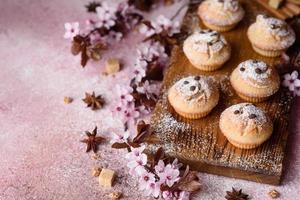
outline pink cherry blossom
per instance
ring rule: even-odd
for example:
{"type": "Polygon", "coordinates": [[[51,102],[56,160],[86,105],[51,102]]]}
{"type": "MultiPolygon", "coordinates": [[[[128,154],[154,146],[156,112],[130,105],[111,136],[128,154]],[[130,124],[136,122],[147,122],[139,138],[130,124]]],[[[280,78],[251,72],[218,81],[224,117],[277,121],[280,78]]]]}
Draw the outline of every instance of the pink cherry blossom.
{"type": "Polygon", "coordinates": [[[122,37],[123,39],[123,34],[120,32],[110,31],[107,39],[110,44],[112,44],[112,43],[121,41],[122,37]]]}
{"type": "Polygon", "coordinates": [[[171,165],[173,169],[179,169],[184,165],[182,163],[178,163],[178,159],[177,158],[175,159],[174,160],[171,165]]]}
{"type": "Polygon", "coordinates": [[[165,59],[168,57],[166,53],[165,52],[165,48],[158,42],[145,42],[139,47],[137,51],[138,55],[140,58],[140,60],[144,60],[150,62],[154,60],[156,58],[161,58],[165,59]]]}
{"type": "Polygon", "coordinates": [[[86,26],[86,29],[90,31],[94,29],[96,24],[96,20],[92,19],[87,19],[85,22],[86,26]]]}
{"type": "Polygon", "coordinates": [[[143,146],[142,146],[138,148],[131,148],[131,152],[127,153],[125,157],[126,159],[130,160],[135,159],[141,155],[141,153],[142,155],[146,147],[144,144],[143,146]]]}
{"type": "Polygon", "coordinates": [[[138,175],[144,172],[144,167],[147,163],[147,158],[146,154],[141,154],[140,157],[139,157],[135,160],[130,161],[127,163],[127,167],[130,169],[129,172],[132,175],[138,175]]]}
{"type": "Polygon", "coordinates": [[[143,115],[148,115],[150,113],[148,109],[147,111],[147,108],[143,105],[141,106],[140,106],[137,108],[140,114],[143,115]]]}
{"type": "Polygon", "coordinates": [[[108,29],[116,24],[115,19],[116,21],[116,8],[113,6],[109,6],[104,2],[102,2],[100,6],[96,8],[96,12],[99,19],[98,20],[95,26],[99,28],[104,27],[108,29]]]}
{"type": "Polygon", "coordinates": [[[145,170],[144,172],[140,174],[139,183],[139,188],[140,190],[144,190],[148,188],[150,183],[155,182],[155,177],[153,173],[150,173],[145,170]]]}
{"type": "Polygon", "coordinates": [[[134,7],[129,5],[128,2],[121,2],[118,6],[117,11],[119,11],[124,18],[125,16],[126,18],[127,14],[135,13],[135,11],[134,7]]]}
{"type": "Polygon", "coordinates": [[[149,37],[155,34],[155,29],[152,28],[147,26],[148,25],[142,24],[139,30],[139,32],[147,37],[149,37]]]}
{"type": "Polygon", "coordinates": [[[135,123],[138,118],[140,117],[140,113],[138,109],[139,108],[135,108],[135,105],[131,104],[132,105],[127,106],[127,108],[124,112],[124,116],[123,120],[126,122],[131,123],[135,123]]]}
{"type": "Polygon", "coordinates": [[[300,80],[298,79],[296,79],[294,83],[294,95],[299,96],[300,96],[300,80]]]}
{"type": "Polygon", "coordinates": [[[167,31],[166,32],[169,36],[173,36],[175,33],[179,33],[180,32],[179,25],[180,25],[178,21],[174,22],[174,23],[169,19],[162,15],[160,15],[156,20],[153,24],[152,22],[152,24],[155,30],[155,32],[159,34],[160,33],[163,31],[167,31]]]}
{"type": "Polygon", "coordinates": [[[156,173],[159,174],[164,173],[165,169],[165,163],[161,160],[160,159],[158,163],[154,168],[156,173]]]}
{"type": "Polygon", "coordinates": [[[127,166],[130,170],[130,174],[135,175],[143,174],[145,171],[144,167],[147,163],[147,155],[143,153],[145,146],[141,146],[140,148],[131,148],[132,151],[125,155],[125,158],[129,161],[127,164],[127,166]]]}
{"type": "Polygon", "coordinates": [[[148,64],[145,60],[141,58],[137,58],[136,61],[135,66],[141,68],[145,69],[146,71],[146,69],[148,65],[148,64]]]}
{"type": "Polygon", "coordinates": [[[147,187],[146,190],[146,195],[149,195],[147,196],[151,195],[155,198],[158,198],[160,194],[161,190],[160,189],[161,183],[157,182],[150,182],[147,187]]]}
{"type": "Polygon", "coordinates": [[[144,43],[141,45],[140,46],[137,50],[138,55],[140,59],[140,60],[144,60],[149,62],[153,60],[154,54],[153,54],[151,50],[150,52],[150,43],[148,42],[149,43],[144,43]]]}
{"type": "Polygon", "coordinates": [[[133,88],[129,86],[124,85],[124,86],[117,85],[116,88],[117,93],[119,96],[121,100],[122,104],[126,105],[130,102],[134,101],[134,99],[132,95],[130,94],[133,92],[133,88]]]}
{"type": "Polygon", "coordinates": [[[283,86],[288,87],[290,91],[294,91],[295,87],[295,81],[298,80],[298,73],[297,71],[294,71],[290,74],[285,74],[284,77],[283,86]]]}
{"type": "Polygon", "coordinates": [[[97,44],[95,43],[103,42],[103,38],[101,37],[99,33],[95,32],[95,33],[90,34],[90,40],[92,44],[97,44]]]}
{"type": "Polygon", "coordinates": [[[134,79],[136,83],[137,83],[141,82],[144,77],[146,76],[146,72],[145,68],[143,68],[139,66],[136,65],[134,68],[133,75],[134,73],[134,79]]]}
{"type": "Polygon", "coordinates": [[[162,198],[165,200],[174,200],[175,198],[172,192],[168,191],[164,191],[163,193],[162,191],[162,198]]]}
{"type": "Polygon", "coordinates": [[[168,164],[165,168],[164,173],[163,171],[162,176],[168,186],[171,187],[174,183],[178,181],[179,179],[180,172],[179,169],[174,169],[171,164],[168,164]]]}
{"type": "Polygon", "coordinates": [[[190,193],[185,191],[181,191],[179,195],[178,200],[189,200],[190,198],[190,193]]]}
{"type": "Polygon", "coordinates": [[[65,30],[64,38],[67,39],[74,39],[72,38],[79,34],[80,31],[79,24],[78,22],[74,22],[72,23],[66,23],[64,24],[65,30]]]}
{"type": "Polygon", "coordinates": [[[133,102],[128,102],[125,104],[121,102],[120,102],[118,106],[116,108],[114,112],[118,117],[120,117],[123,122],[129,124],[127,123],[131,124],[131,123],[135,124],[137,119],[141,116],[141,114],[138,108],[136,108],[133,102]]]}
{"type": "Polygon", "coordinates": [[[120,143],[127,142],[128,139],[131,135],[132,134],[128,131],[123,132],[125,133],[112,133],[111,143],[115,143],[116,142],[120,143]]]}
{"type": "Polygon", "coordinates": [[[158,96],[160,89],[160,85],[158,84],[150,84],[150,83],[147,79],[143,84],[143,85],[138,86],[137,89],[138,92],[144,94],[146,94],[147,98],[150,99],[156,99],[155,96],[158,96]]]}

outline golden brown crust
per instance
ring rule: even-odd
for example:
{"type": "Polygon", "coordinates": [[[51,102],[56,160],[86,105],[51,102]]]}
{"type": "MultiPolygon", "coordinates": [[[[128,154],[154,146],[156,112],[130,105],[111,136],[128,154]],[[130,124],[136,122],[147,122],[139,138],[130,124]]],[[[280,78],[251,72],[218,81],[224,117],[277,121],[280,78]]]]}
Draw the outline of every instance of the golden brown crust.
{"type": "Polygon", "coordinates": [[[235,146],[239,148],[251,149],[257,147],[268,139],[271,135],[273,131],[273,126],[271,121],[263,110],[249,103],[243,103],[237,104],[232,106],[228,108],[221,114],[220,119],[220,128],[222,132],[226,137],[229,141],[231,143],[235,146]]]}
{"type": "Polygon", "coordinates": [[[207,30],[201,30],[198,32],[196,32],[187,38],[184,42],[183,46],[183,50],[186,56],[189,60],[193,66],[201,70],[208,71],[213,71],[220,68],[231,56],[231,47],[227,42],[224,37],[215,31],[207,30]]]}
{"type": "Polygon", "coordinates": [[[285,51],[289,47],[295,42],[295,34],[291,27],[283,21],[275,18],[269,17],[262,15],[257,15],[256,22],[250,25],[247,32],[247,35],[252,45],[258,53],[264,56],[272,57],[276,57],[280,51],[285,51]]]}
{"type": "Polygon", "coordinates": [[[204,76],[189,76],[178,81],[169,89],[168,94],[168,100],[171,105],[178,114],[184,117],[194,119],[200,118],[205,116],[218,104],[219,98],[219,90],[211,80],[204,76]]]}
{"type": "MultiPolygon", "coordinates": [[[[238,1],[234,0],[225,0],[221,2],[222,1],[214,0],[207,0],[202,3],[199,6],[198,10],[198,14],[202,21],[207,25],[214,30],[221,30],[218,28],[227,27],[227,30],[229,30],[233,28],[237,23],[241,21],[244,16],[245,13],[238,1]]],[[[226,30],[223,29],[223,31],[227,31],[226,30]]]]}
{"type": "Polygon", "coordinates": [[[240,97],[248,101],[253,102],[259,102],[265,100],[271,96],[279,90],[280,84],[280,80],[277,70],[261,61],[253,60],[248,60],[243,62],[236,68],[235,68],[230,77],[230,81],[232,86],[240,97]]]}

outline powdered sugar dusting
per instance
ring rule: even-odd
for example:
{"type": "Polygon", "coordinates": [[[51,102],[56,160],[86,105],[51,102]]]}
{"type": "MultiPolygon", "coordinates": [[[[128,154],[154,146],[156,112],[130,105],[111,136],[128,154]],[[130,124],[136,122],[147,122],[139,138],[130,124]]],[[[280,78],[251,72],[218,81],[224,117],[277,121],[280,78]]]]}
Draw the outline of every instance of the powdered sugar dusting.
{"type": "Polygon", "coordinates": [[[202,3],[200,7],[201,12],[199,13],[202,19],[212,24],[220,26],[225,26],[234,24],[240,21],[244,16],[245,12],[242,7],[237,0],[207,0],[202,3]]]}
{"type": "Polygon", "coordinates": [[[218,32],[207,29],[203,30],[196,31],[192,36],[191,34],[190,38],[193,43],[192,48],[197,51],[202,52],[214,52],[212,53],[219,52],[226,44],[227,46],[227,43],[224,37],[218,33],[218,32]]]}
{"type": "Polygon", "coordinates": [[[215,6],[223,7],[221,8],[227,11],[236,12],[237,12],[239,8],[239,4],[237,0],[211,0],[212,5],[213,4],[215,4],[215,6]]]}
{"type": "Polygon", "coordinates": [[[252,104],[248,103],[241,103],[232,106],[228,108],[222,113],[221,117],[223,117],[224,114],[229,112],[233,113],[235,118],[234,121],[240,121],[246,124],[248,124],[249,120],[253,121],[253,122],[259,126],[263,125],[267,122],[267,118],[265,112],[261,109],[257,107],[252,104]]]}
{"type": "Polygon", "coordinates": [[[258,87],[257,83],[261,86],[263,85],[267,87],[269,82],[269,79],[271,75],[272,69],[265,63],[261,61],[255,60],[250,59],[239,64],[238,68],[241,76],[244,80],[249,81],[250,79],[250,82],[249,83],[254,85],[258,87]]]}
{"type": "Polygon", "coordinates": [[[211,86],[209,85],[209,81],[207,77],[201,76],[189,76],[187,77],[182,79],[177,82],[176,82],[174,86],[176,91],[183,96],[184,100],[188,102],[198,102],[202,101],[206,102],[207,100],[211,95],[211,86]]]}
{"type": "Polygon", "coordinates": [[[284,37],[290,35],[291,33],[290,29],[288,29],[288,25],[283,21],[282,20],[271,17],[269,17],[265,15],[258,15],[257,18],[257,22],[262,25],[266,27],[271,34],[275,36],[278,36],[278,39],[280,39],[280,37],[284,37]]]}

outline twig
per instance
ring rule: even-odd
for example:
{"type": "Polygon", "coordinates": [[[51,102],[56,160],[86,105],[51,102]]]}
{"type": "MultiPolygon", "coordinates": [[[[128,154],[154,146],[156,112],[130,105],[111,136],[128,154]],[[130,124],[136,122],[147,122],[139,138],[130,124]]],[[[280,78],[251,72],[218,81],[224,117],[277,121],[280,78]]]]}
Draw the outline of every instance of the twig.
{"type": "Polygon", "coordinates": [[[171,20],[174,20],[186,6],[189,6],[201,3],[203,0],[189,0],[191,1],[187,3],[182,5],[171,18],[171,20]]]}

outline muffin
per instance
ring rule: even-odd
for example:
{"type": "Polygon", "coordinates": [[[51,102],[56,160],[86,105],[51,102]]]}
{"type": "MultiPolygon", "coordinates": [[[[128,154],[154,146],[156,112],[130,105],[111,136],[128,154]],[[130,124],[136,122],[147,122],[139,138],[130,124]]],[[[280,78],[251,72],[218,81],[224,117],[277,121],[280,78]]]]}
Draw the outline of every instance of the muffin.
{"type": "Polygon", "coordinates": [[[280,86],[280,78],[277,72],[274,68],[269,66],[265,63],[261,61],[255,60],[247,60],[247,61],[240,63],[237,68],[235,68],[230,77],[230,81],[232,86],[236,92],[241,98],[251,102],[260,102],[265,100],[277,92],[280,86]]]}
{"type": "Polygon", "coordinates": [[[247,34],[250,41],[254,50],[259,54],[268,57],[277,57],[288,48],[295,42],[295,33],[289,25],[285,22],[281,20],[263,15],[257,15],[256,22],[251,25],[248,29],[247,34]]]}
{"type": "Polygon", "coordinates": [[[213,30],[215,30],[221,32],[227,31],[232,29],[241,21],[245,14],[244,10],[243,9],[239,3],[238,0],[207,0],[200,4],[200,5],[198,9],[198,14],[204,24],[204,25],[213,30]]]}
{"type": "Polygon", "coordinates": [[[219,91],[215,84],[213,84],[212,80],[207,77],[203,76],[189,76],[182,79],[178,81],[169,89],[168,94],[168,100],[171,105],[178,114],[186,118],[191,119],[198,119],[208,115],[214,107],[218,104],[219,98],[219,91]]]}
{"type": "Polygon", "coordinates": [[[221,131],[231,144],[239,148],[245,149],[249,149],[256,148],[270,138],[273,131],[273,125],[270,119],[266,114],[265,111],[249,103],[240,103],[242,104],[237,104],[230,107],[223,111],[220,117],[220,124],[219,124],[221,131]]]}
{"type": "Polygon", "coordinates": [[[215,31],[209,30],[200,30],[195,32],[185,40],[183,46],[183,50],[186,56],[194,67],[204,71],[213,71],[220,68],[230,57],[231,53],[231,48],[230,46],[222,35],[215,31]]]}

